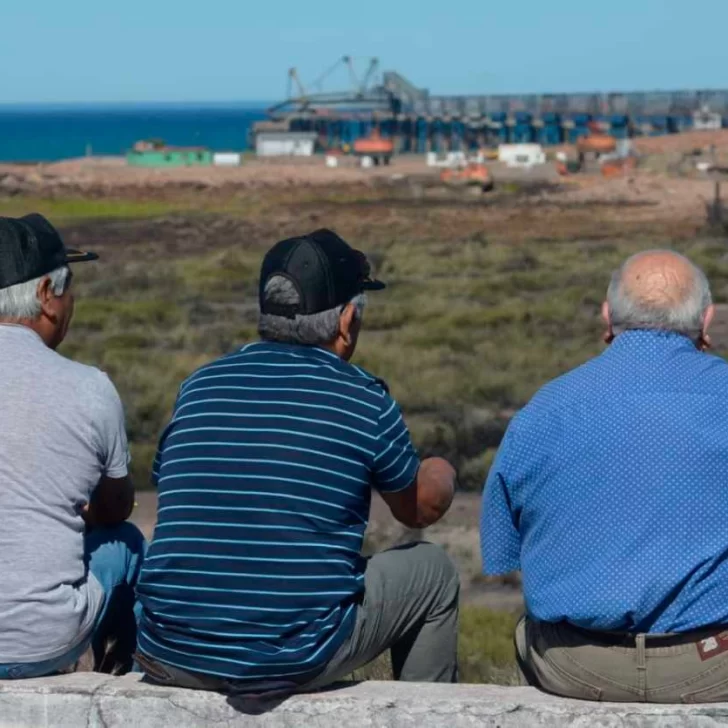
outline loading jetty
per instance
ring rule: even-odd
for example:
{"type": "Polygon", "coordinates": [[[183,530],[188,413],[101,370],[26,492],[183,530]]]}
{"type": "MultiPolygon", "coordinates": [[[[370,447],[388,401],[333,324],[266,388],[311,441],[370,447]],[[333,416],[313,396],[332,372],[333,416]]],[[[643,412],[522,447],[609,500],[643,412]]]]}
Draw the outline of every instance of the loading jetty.
{"type": "Polygon", "coordinates": [[[352,59],[346,55],[312,85],[304,86],[296,70],[289,70],[289,92],[286,98],[268,109],[268,119],[253,125],[252,134],[288,134],[315,133],[321,148],[345,148],[375,133],[393,141],[396,153],[415,153],[465,151],[511,143],[536,143],[546,146],[574,143],[596,126],[616,139],[669,134],[698,129],[715,130],[728,125],[728,90],[694,90],[600,93],[444,96],[431,94],[425,89],[418,87],[396,71],[379,72],[378,59],[371,59],[365,73],[358,74],[352,59]],[[342,65],[348,68],[351,80],[350,88],[336,91],[320,91],[326,78],[342,65]]]}

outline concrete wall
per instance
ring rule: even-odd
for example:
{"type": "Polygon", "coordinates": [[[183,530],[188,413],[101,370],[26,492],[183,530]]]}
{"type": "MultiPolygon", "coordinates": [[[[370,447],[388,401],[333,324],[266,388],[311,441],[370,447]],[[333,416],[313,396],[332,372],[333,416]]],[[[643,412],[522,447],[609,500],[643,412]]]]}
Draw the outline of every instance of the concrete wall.
{"type": "Polygon", "coordinates": [[[728,726],[728,703],[696,706],[592,703],[560,699],[542,694],[534,689],[467,685],[428,685],[370,682],[292,698],[260,715],[245,714],[222,695],[146,685],[136,675],[116,678],[87,673],[28,681],[0,682],[0,728],[67,728],[199,728],[236,726],[270,728],[472,728],[613,728],[659,728],[728,726]]]}

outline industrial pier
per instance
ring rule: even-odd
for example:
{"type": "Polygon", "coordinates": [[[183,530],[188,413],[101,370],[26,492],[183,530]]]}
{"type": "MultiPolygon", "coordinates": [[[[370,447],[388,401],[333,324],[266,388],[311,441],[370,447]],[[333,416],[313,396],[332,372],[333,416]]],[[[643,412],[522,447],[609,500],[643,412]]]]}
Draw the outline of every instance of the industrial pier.
{"type": "MultiPolygon", "coordinates": [[[[393,140],[395,152],[412,153],[466,151],[509,143],[537,143],[548,146],[575,142],[596,126],[616,138],[676,133],[694,129],[716,129],[728,124],[728,90],[659,91],[655,92],[450,96],[432,96],[427,90],[418,88],[397,72],[388,71],[378,75],[378,60],[372,59],[365,75],[359,78],[351,58],[345,56],[337,63],[348,67],[352,80],[351,89],[331,92],[307,92],[294,69],[289,70],[289,97],[267,110],[269,120],[255,124],[253,133],[315,132],[320,149],[346,149],[375,130],[383,137],[393,140]],[[295,85],[297,93],[290,93],[295,85]]],[[[320,88],[326,74],[315,85],[320,88]]]]}

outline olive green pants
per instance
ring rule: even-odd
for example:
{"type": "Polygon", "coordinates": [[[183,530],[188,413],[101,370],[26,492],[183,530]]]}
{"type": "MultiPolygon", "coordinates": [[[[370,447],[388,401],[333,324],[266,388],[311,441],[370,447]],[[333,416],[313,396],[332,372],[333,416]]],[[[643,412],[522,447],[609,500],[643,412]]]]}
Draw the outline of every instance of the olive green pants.
{"type": "Polygon", "coordinates": [[[582,630],[563,622],[556,624],[535,621],[525,616],[517,625],[515,639],[517,656],[524,683],[538,687],[547,692],[566,697],[599,701],[670,703],[728,702],[728,632],[723,628],[674,635],[620,635],[582,630]]]}

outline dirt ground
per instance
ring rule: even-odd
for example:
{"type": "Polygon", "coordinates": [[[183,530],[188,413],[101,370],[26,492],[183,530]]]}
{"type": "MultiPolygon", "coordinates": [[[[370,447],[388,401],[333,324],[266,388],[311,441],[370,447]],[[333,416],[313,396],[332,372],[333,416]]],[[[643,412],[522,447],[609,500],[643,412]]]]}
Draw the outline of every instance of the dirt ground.
{"type": "Polygon", "coordinates": [[[64,186],[77,186],[80,190],[109,191],[133,187],[156,188],[169,186],[212,187],[234,186],[251,189],[268,187],[313,186],[367,182],[390,177],[394,174],[412,174],[427,170],[423,157],[403,157],[398,158],[392,166],[383,166],[364,169],[356,165],[353,158],[345,159],[338,168],[327,168],[322,157],[294,160],[289,159],[249,160],[239,167],[207,167],[147,168],[128,166],[123,158],[108,157],[75,159],[49,164],[28,165],[0,164],[0,177],[12,178],[6,184],[13,182],[41,187],[64,186]]]}
{"type": "MultiPolygon", "coordinates": [[[[390,236],[403,230],[411,239],[429,239],[434,218],[426,214],[437,208],[437,224],[457,227],[460,240],[481,240],[486,219],[489,237],[497,238],[503,231],[515,246],[522,238],[532,240],[541,229],[548,238],[603,241],[612,227],[621,237],[644,233],[669,240],[671,235],[689,237],[705,226],[705,204],[713,195],[715,181],[695,174],[668,175],[668,161],[714,145],[728,152],[728,130],[638,140],[635,145],[639,153],[650,155],[650,165],[636,169],[627,176],[609,179],[596,175],[575,175],[540,184],[537,170],[532,176],[533,185],[525,192],[496,191],[473,199],[433,198],[413,180],[438,174],[426,167],[422,157],[397,157],[391,166],[364,170],[349,163],[336,169],[326,168],[321,159],[292,162],[249,161],[239,168],[184,168],[172,170],[147,170],[128,167],[119,159],[72,160],[52,165],[0,165],[0,195],[62,196],[69,192],[90,197],[126,195],[131,188],[134,200],[176,195],[180,188],[191,189],[197,198],[224,197],[227,190],[273,187],[285,189],[286,204],[276,209],[275,219],[259,219],[252,214],[243,219],[219,214],[204,216],[169,215],[155,220],[128,219],[71,222],[63,228],[68,244],[81,247],[99,240],[108,265],[122,265],[132,250],[140,265],[164,255],[173,258],[213,250],[222,241],[239,240],[242,247],[252,240],[279,239],[299,228],[303,221],[319,224],[322,219],[334,227],[346,217],[346,226],[356,233],[360,225],[390,236]],[[345,205],[325,195],[325,187],[352,185],[345,205]],[[304,199],[298,188],[317,187],[315,199],[304,199]],[[369,196],[357,196],[357,187],[369,186],[369,196]],[[370,188],[383,185],[383,193],[370,188]]],[[[498,609],[519,609],[523,603],[517,579],[487,580],[481,575],[478,528],[480,495],[462,492],[444,520],[422,534],[407,532],[393,520],[381,498],[374,498],[366,548],[381,549],[420,536],[446,547],[461,572],[464,600],[498,609]]],[[[156,493],[140,491],[133,519],[150,538],[156,517],[156,493]]],[[[716,336],[728,342],[728,304],[721,304],[716,336]]]]}
{"type": "MultiPolygon", "coordinates": [[[[438,171],[427,167],[424,155],[399,155],[394,158],[391,165],[362,169],[353,157],[342,157],[337,168],[327,168],[322,157],[294,159],[247,159],[240,167],[190,167],[151,169],[128,166],[124,157],[97,157],[72,159],[54,163],[30,165],[0,164],[0,190],[39,191],[67,188],[99,194],[136,188],[153,189],[185,187],[195,189],[232,187],[250,189],[293,186],[314,187],[348,184],[373,184],[402,177],[437,176],[438,171]]],[[[657,195],[666,206],[688,207],[696,196],[705,195],[705,182],[697,180],[671,180],[667,185],[665,179],[640,180],[640,184],[634,185],[635,174],[623,179],[605,180],[598,176],[574,175],[564,179],[572,189],[575,201],[596,196],[610,201],[616,196],[637,200],[657,195]]],[[[636,138],[632,146],[641,157],[671,163],[700,149],[707,155],[714,149],[716,161],[728,158],[728,130],[636,138]]],[[[507,170],[496,163],[488,163],[495,180],[528,179],[558,180],[554,165],[548,164],[525,173],[507,170]]],[[[574,157],[574,147],[565,144],[557,149],[574,157]]],[[[557,148],[549,148],[547,152],[554,153],[557,148]]]]}

